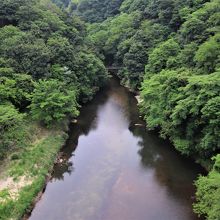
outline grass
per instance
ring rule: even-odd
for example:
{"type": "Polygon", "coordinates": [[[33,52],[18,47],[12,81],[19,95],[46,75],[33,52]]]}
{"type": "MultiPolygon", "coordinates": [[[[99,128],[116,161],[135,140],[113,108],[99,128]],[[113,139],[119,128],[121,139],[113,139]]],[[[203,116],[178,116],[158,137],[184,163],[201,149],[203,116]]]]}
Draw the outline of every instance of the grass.
{"type": "MultiPolygon", "coordinates": [[[[4,168],[0,175],[0,220],[13,219],[21,219],[24,214],[28,211],[33,201],[44,186],[46,177],[53,167],[54,161],[59,150],[64,143],[66,138],[66,135],[61,128],[53,128],[47,129],[42,127],[36,123],[30,123],[29,128],[26,123],[25,132],[32,130],[32,134],[27,132],[27,136],[24,136],[21,142],[13,153],[7,156],[8,159],[2,165],[4,168]],[[21,148],[21,144],[25,139],[26,143],[21,148]]],[[[20,132],[24,134],[23,131],[20,132]]]]}

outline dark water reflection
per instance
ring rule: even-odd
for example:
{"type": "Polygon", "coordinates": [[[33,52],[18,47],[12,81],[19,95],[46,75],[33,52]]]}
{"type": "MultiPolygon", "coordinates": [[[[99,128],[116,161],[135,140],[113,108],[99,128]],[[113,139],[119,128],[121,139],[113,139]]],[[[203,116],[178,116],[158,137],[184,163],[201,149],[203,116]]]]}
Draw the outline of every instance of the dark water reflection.
{"type": "Polygon", "coordinates": [[[165,141],[158,138],[157,134],[147,131],[144,126],[135,126],[135,124],[143,124],[143,121],[139,118],[136,99],[125,88],[121,87],[116,79],[112,79],[108,87],[99,92],[93,101],[82,108],[78,123],[71,127],[69,139],[63,151],[63,163],[55,166],[53,177],[49,183],[42,198],[37,204],[30,218],[32,220],[193,220],[198,218],[192,213],[192,198],[194,194],[193,182],[201,170],[200,168],[190,161],[182,157],[165,141]]]}

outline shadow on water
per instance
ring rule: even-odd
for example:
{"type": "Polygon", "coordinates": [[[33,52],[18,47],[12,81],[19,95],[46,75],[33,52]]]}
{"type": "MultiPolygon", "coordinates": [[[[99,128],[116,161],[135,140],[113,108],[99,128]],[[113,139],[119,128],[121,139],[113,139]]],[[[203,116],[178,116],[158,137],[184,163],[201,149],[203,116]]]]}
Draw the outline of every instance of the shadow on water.
{"type": "Polygon", "coordinates": [[[100,91],[91,102],[82,107],[80,115],[76,124],[70,124],[69,138],[62,150],[62,163],[56,164],[54,168],[53,177],[49,183],[42,198],[37,204],[30,217],[30,220],[107,220],[194,220],[199,219],[192,213],[192,205],[194,193],[194,189],[193,182],[196,178],[203,170],[190,160],[179,155],[169,142],[158,138],[158,134],[146,130],[144,122],[140,119],[137,106],[137,102],[133,95],[125,88],[121,86],[116,78],[112,78],[107,86],[100,91]]]}
{"type": "Polygon", "coordinates": [[[69,160],[74,154],[74,152],[78,144],[78,140],[81,135],[88,135],[88,134],[91,130],[95,130],[97,126],[96,121],[98,108],[106,103],[109,95],[109,91],[112,87],[110,85],[106,85],[106,87],[101,89],[96,95],[94,99],[90,102],[84,105],[80,110],[80,115],[77,120],[77,123],[71,123],[69,126],[68,138],[64,146],[61,151],[62,153],[62,160],[65,162],[60,164],[59,163],[55,165],[52,176],[52,178],[57,179],[63,179],[63,174],[66,173],[72,174],[70,173],[74,170],[72,162],[69,162],[69,160]]]}

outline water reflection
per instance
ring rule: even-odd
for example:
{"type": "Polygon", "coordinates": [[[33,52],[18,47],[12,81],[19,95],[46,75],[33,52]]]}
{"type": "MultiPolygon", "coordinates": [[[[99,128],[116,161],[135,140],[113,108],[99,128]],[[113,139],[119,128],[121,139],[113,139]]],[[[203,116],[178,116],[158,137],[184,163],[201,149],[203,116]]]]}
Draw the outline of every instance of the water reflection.
{"type": "Polygon", "coordinates": [[[61,163],[55,166],[53,177],[51,181],[48,185],[42,198],[36,206],[30,218],[32,220],[61,220],[156,220],[176,220],[198,219],[192,212],[192,197],[194,193],[193,181],[201,170],[194,164],[190,161],[183,158],[176,152],[172,148],[169,143],[158,138],[156,134],[146,131],[145,127],[134,125],[144,123],[139,117],[135,98],[124,88],[120,86],[117,80],[112,79],[108,87],[99,92],[93,101],[82,108],[78,123],[71,125],[70,136],[62,152],[61,163]]]}
{"type": "Polygon", "coordinates": [[[62,180],[64,177],[63,173],[67,173],[70,175],[74,169],[73,164],[69,159],[74,156],[74,152],[78,144],[78,140],[81,135],[83,135],[87,136],[88,134],[91,130],[95,130],[97,126],[97,116],[98,108],[106,103],[107,100],[109,95],[108,92],[110,89],[109,85],[103,90],[99,91],[95,99],[91,102],[83,106],[80,111],[80,115],[77,120],[77,123],[71,123],[69,129],[68,135],[69,137],[66,143],[64,148],[62,150],[61,158],[63,162],[55,165],[52,177],[54,178],[52,179],[57,179],[62,180]]]}

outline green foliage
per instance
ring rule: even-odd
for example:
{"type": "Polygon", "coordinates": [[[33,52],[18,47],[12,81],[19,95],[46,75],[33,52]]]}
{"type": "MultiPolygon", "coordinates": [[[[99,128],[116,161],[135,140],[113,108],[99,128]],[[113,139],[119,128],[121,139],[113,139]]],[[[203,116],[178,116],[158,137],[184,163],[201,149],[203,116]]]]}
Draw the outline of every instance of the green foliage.
{"type": "Polygon", "coordinates": [[[67,8],[69,5],[71,1],[69,0],[52,0],[54,3],[60,7],[67,8]]]}
{"type": "Polygon", "coordinates": [[[118,47],[117,58],[122,59],[124,67],[119,73],[119,76],[123,79],[122,82],[130,88],[134,90],[139,87],[143,79],[145,63],[148,61],[148,54],[152,47],[162,41],[166,36],[168,31],[164,26],[157,24],[153,24],[147,21],[145,21],[141,24],[141,28],[137,31],[135,35],[128,40],[121,43],[118,47]]]}
{"type": "Polygon", "coordinates": [[[195,54],[196,53],[198,49],[198,45],[194,42],[192,42],[192,43],[184,45],[184,47],[180,52],[177,57],[177,61],[179,64],[180,65],[184,67],[190,68],[194,68],[196,65],[196,61],[194,60],[195,54]]]}
{"type": "Polygon", "coordinates": [[[5,25],[12,24],[17,24],[17,21],[16,14],[20,7],[27,4],[27,3],[32,4],[36,1],[34,0],[22,0],[16,1],[6,0],[2,0],[0,6],[0,27],[5,25]]]}
{"type": "Polygon", "coordinates": [[[216,70],[219,66],[220,62],[220,33],[212,37],[208,40],[199,46],[198,50],[195,55],[195,61],[198,67],[204,69],[205,71],[210,73],[216,70]]]}
{"type": "Polygon", "coordinates": [[[80,84],[79,91],[79,99],[81,102],[85,102],[92,99],[93,95],[97,92],[99,88],[105,84],[107,77],[108,79],[108,74],[103,64],[97,57],[92,54],[89,54],[83,52],[79,54],[78,67],[79,69],[76,73],[78,80],[80,84]]]}
{"type": "MultiPolygon", "coordinates": [[[[10,153],[18,151],[22,148],[25,148],[29,142],[29,140],[33,132],[30,125],[28,125],[29,122],[27,123],[25,115],[20,113],[11,106],[11,110],[9,109],[10,105],[7,106],[5,105],[3,110],[0,111],[2,111],[1,119],[4,119],[1,126],[0,135],[0,158],[3,159],[7,156],[11,154],[10,153]],[[3,124],[4,122],[5,126],[3,128],[3,124]],[[8,111],[6,113],[4,109],[8,111]],[[11,113],[13,115],[8,115],[11,113]]],[[[1,108],[2,109],[2,105],[1,108]]]]}
{"type": "Polygon", "coordinates": [[[76,91],[74,90],[69,90],[65,89],[65,84],[61,83],[56,80],[51,80],[44,81],[46,80],[39,80],[39,82],[35,84],[35,88],[32,97],[32,102],[30,106],[31,110],[31,113],[34,119],[40,120],[44,122],[44,123],[48,125],[52,122],[55,121],[59,121],[64,118],[68,114],[75,117],[79,113],[77,109],[78,105],[76,101],[76,91]]]}
{"type": "MultiPolygon", "coordinates": [[[[28,135],[24,129],[19,133],[18,128],[25,119],[24,114],[31,115],[36,119],[43,121],[48,125],[53,122],[59,121],[63,119],[68,115],[78,116],[78,106],[77,101],[86,101],[92,98],[94,94],[105,82],[108,77],[104,66],[99,58],[97,58],[89,47],[85,37],[85,25],[78,17],[74,16],[70,17],[67,13],[59,8],[49,0],[36,1],[18,0],[20,1],[3,0],[0,5],[0,100],[1,104],[0,109],[1,113],[0,126],[0,157],[2,158],[12,151],[26,146],[24,141],[28,135]],[[30,106],[31,113],[27,107],[30,106]]],[[[67,8],[69,1],[62,1],[62,5],[67,8]]]]}
{"type": "Polygon", "coordinates": [[[199,155],[203,158],[209,158],[220,149],[220,126],[219,128],[220,120],[219,96],[220,92],[220,72],[216,72],[212,74],[203,76],[197,75],[194,76],[192,72],[187,70],[178,70],[172,71],[168,70],[164,71],[145,80],[142,86],[141,95],[143,99],[141,106],[142,113],[144,114],[148,127],[152,129],[157,127],[161,127],[161,135],[165,137],[169,137],[179,151],[185,154],[192,155],[199,155]]]}
{"type": "Polygon", "coordinates": [[[0,35],[1,39],[0,46],[0,56],[6,60],[8,60],[9,66],[18,72],[32,75],[33,79],[38,80],[42,78],[50,78],[52,70],[51,71],[51,66],[58,65],[68,68],[75,76],[78,69],[79,56],[82,51],[88,51],[87,53],[92,54],[87,48],[86,43],[84,40],[85,31],[84,24],[77,17],[69,18],[67,14],[59,9],[49,1],[42,1],[40,4],[35,1],[31,2],[25,1],[12,12],[16,20],[17,28],[11,25],[7,25],[0,29],[0,35]]]}
{"type": "Polygon", "coordinates": [[[0,77],[0,100],[5,101],[10,101],[16,106],[20,108],[25,107],[28,103],[30,99],[30,94],[32,93],[33,89],[33,81],[31,76],[24,74],[18,74],[14,73],[9,69],[1,71],[3,69],[1,68],[0,67],[0,72],[4,76],[0,77]]]}
{"type": "MultiPolygon", "coordinates": [[[[138,0],[132,1],[128,0],[124,0],[120,7],[120,13],[105,20],[101,23],[95,23],[88,25],[88,30],[89,34],[88,39],[95,45],[95,49],[101,58],[104,54],[106,64],[118,66],[122,67],[118,74],[124,84],[128,86],[133,90],[139,89],[144,73],[144,66],[146,66],[145,71],[148,75],[160,72],[163,69],[173,69],[181,67],[196,68],[201,72],[206,73],[210,73],[214,71],[218,68],[218,47],[219,43],[217,39],[219,28],[218,16],[220,10],[218,0],[213,0],[204,4],[205,1],[191,1],[169,0],[164,1],[142,0],[138,0]],[[206,42],[209,38],[210,43],[206,42]],[[215,49],[215,53],[211,52],[215,49]]],[[[87,5],[92,5],[92,0],[85,0],[87,5]]],[[[92,16],[99,16],[99,12],[94,12],[92,16]]]]}
{"type": "Polygon", "coordinates": [[[197,193],[196,191],[197,202],[198,203],[194,204],[194,209],[197,214],[206,216],[207,219],[212,220],[220,219],[220,154],[219,154],[213,159],[215,159],[215,163],[213,168],[211,172],[206,177],[204,176],[200,176],[198,180],[196,181],[197,193]]]}
{"type": "MultiPolygon", "coordinates": [[[[15,2],[4,0],[0,8],[0,18],[2,18],[2,28],[0,28],[0,98],[2,102],[11,102],[22,111],[31,101],[31,97],[33,90],[33,80],[37,81],[43,78],[47,80],[51,78],[61,80],[61,85],[65,84],[66,90],[64,94],[74,93],[74,98],[73,102],[75,102],[76,96],[75,91],[79,89],[79,95],[90,99],[96,90],[101,86],[108,77],[104,67],[99,59],[94,56],[87,47],[84,37],[85,33],[84,24],[76,17],[69,18],[67,14],[54,5],[50,1],[44,0],[39,3],[35,0],[31,1],[24,0],[15,2]]],[[[65,111],[60,113],[60,116],[53,116],[53,119],[61,119],[65,111]]]]}
{"type": "MultiPolygon", "coordinates": [[[[160,73],[152,76],[151,78],[145,79],[142,85],[141,96],[143,100],[141,104],[141,110],[144,115],[144,117],[147,122],[147,126],[152,129],[162,126],[165,122],[165,120],[169,120],[171,113],[174,107],[175,102],[179,93],[179,87],[185,86],[188,80],[188,77],[192,74],[187,70],[171,71],[165,70],[160,73]],[[163,111],[160,110],[163,109],[163,111]]],[[[166,128],[169,126],[163,126],[166,128]]]]}
{"type": "Polygon", "coordinates": [[[219,81],[219,28],[218,15],[220,11],[218,1],[214,0],[206,3],[203,1],[186,2],[175,0],[160,1],[124,0],[120,8],[121,13],[98,24],[91,24],[88,29],[89,33],[88,39],[94,43],[100,54],[105,55],[105,60],[108,65],[123,66],[118,74],[124,84],[135,90],[139,87],[142,80],[146,79],[142,86],[142,95],[144,99],[142,106],[142,110],[149,127],[153,129],[157,127],[161,128],[161,135],[170,138],[178,149],[183,153],[190,155],[198,155],[207,159],[219,150],[219,125],[218,111],[219,81]],[[212,116],[208,115],[208,111],[212,111],[212,116]],[[145,67],[145,77],[144,74],[144,65],[145,67]],[[183,67],[187,69],[181,69],[183,67]]]}
{"type": "Polygon", "coordinates": [[[133,36],[135,33],[134,27],[136,26],[140,19],[140,14],[137,12],[133,12],[135,13],[129,14],[123,13],[117,16],[113,19],[109,19],[105,21],[100,25],[92,24],[94,25],[89,25],[89,30],[90,34],[88,37],[91,42],[96,46],[97,44],[97,48],[101,48],[104,53],[107,62],[111,63],[112,62],[111,57],[114,57],[117,52],[117,45],[118,45],[124,40],[133,36]]]}
{"type": "Polygon", "coordinates": [[[186,43],[188,43],[194,41],[202,41],[201,37],[203,37],[204,36],[200,34],[205,31],[205,23],[199,19],[194,17],[192,17],[192,18],[186,21],[183,25],[181,29],[181,35],[184,39],[186,43]]]}
{"type": "Polygon", "coordinates": [[[111,1],[105,0],[100,1],[94,0],[81,0],[73,2],[74,7],[72,7],[74,12],[75,13],[79,14],[82,18],[88,22],[100,22],[104,20],[109,17],[113,16],[119,13],[119,9],[121,4],[123,0],[115,0],[111,1]]]}
{"type": "Polygon", "coordinates": [[[124,0],[121,5],[120,10],[120,11],[128,13],[130,13],[134,11],[144,11],[146,7],[147,3],[148,5],[148,0],[137,0],[139,1],[135,0],[137,1],[128,0],[124,0]]]}
{"type": "Polygon", "coordinates": [[[161,44],[157,47],[149,54],[149,58],[148,63],[145,69],[146,73],[154,73],[152,74],[158,73],[163,69],[175,67],[177,62],[176,58],[178,54],[180,51],[180,47],[178,43],[173,39],[169,39],[161,44]]]}
{"type": "Polygon", "coordinates": [[[12,104],[6,103],[0,105],[0,132],[2,132],[8,128],[22,121],[24,115],[18,112],[18,111],[12,104]]]}

